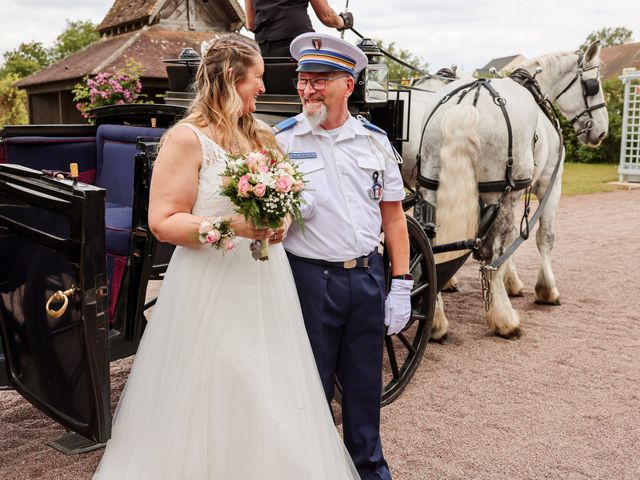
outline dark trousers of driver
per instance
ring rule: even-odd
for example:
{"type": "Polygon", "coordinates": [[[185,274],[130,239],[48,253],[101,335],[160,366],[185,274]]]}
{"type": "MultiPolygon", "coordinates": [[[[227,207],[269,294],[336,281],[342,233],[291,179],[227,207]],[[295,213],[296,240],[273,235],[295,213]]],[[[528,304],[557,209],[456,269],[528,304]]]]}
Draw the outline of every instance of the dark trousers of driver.
{"type": "Polygon", "coordinates": [[[342,412],[344,441],[362,480],[391,480],[391,475],[383,455],[379,431],[382,382],[382,362],[384,333],[384,278],[383,263],[379,253],[371,254],[369,267],[348,269],[312,263],[290,254],[289,259],[298,291],[305,324],[327,399],[330,404],[334,396],[336,376],[342,387],[342,412]]]}

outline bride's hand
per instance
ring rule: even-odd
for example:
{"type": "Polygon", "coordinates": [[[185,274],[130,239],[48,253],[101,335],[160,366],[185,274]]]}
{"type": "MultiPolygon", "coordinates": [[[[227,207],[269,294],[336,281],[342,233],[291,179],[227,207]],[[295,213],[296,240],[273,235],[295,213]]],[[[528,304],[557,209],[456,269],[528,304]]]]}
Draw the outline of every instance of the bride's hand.
{"type": "Polygon", "coordinates": [[[267,238],[271,235],[272,231],[267,228],[260,228],[256,227],[245,219],[243,215],[237,215],[230,217],[231,227],[237,236],[255,240],[261,240],[267,238]]]}
{"type": "Polygon", "coordinates": [[[288,215],[283,219],[283,223],[275,229],[271,230],[271,233],[269,237],[269,243],[274,244],[281,243],[287,235],[288,228],[290,227],[292,220],[290,215],[288,215]]]}

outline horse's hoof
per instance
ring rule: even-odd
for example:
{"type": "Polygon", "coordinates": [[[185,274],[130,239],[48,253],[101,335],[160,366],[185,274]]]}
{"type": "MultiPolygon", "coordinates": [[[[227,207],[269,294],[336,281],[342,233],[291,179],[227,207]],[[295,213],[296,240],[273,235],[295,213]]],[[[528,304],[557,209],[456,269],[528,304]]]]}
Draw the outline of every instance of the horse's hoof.
{"type": "Polygon", "coordinates": [[[522,333],[521,329],[520,327],[516,327],[515,329],[503,334],[499,331],[495,332],[496,336],[501,337],[501,338],[510,340],[511,339],[517,339],[521,337],[522,333]]]}
{"type": "Polygon", "coordinates": [[[454,285],[449,285],[442,289],[441,291],[447,293],[456,293],[461,291],[461,288],[456,284],[454,285]]]}
{"type": "Polygon", "coordinates": [[[536,299],[534,304],[543,305],[560,306],[561,304],[560,298],[558,298],[554,300],[544,300],[536,299]]]}
{"type": "Polygon", "coordinates": [[[519,291],[511,293],[508,293],[509,297],[524,297],[524,295],[523,290],[519,290],[519,291]]]}
{"type": "Polygon", "coordinates": [[[436,343],[443,345],[449,343],[450,338],[448,332],[438,338],[434,338],[432,335],[429,339],[429,342],[436,343]]]}

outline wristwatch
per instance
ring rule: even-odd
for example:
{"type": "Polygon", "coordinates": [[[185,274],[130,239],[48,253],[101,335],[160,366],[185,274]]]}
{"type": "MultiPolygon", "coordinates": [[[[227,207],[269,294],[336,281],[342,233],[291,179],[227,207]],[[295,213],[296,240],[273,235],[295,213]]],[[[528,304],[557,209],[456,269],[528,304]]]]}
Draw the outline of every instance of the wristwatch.
{"type": "Polygon", "coordinates": [[[393,279],[402,280],[413,280],[413,276],[412,275],[407,273],[408,274],[395,275],[391,277],[392,281],[393,279]]]}

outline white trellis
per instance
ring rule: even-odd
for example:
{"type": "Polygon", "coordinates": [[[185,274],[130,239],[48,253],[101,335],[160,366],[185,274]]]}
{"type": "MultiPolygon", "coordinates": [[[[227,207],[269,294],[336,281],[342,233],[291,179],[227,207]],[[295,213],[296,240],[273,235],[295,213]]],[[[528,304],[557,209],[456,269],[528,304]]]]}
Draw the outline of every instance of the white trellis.
{"type": "Polygon", "coordinates": [[[628,72],[619,77],[624,83],[624,104],[621,137],[620,162],[618,170],[620,182],[640,182],[640,71],[628,72]]]}

